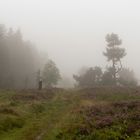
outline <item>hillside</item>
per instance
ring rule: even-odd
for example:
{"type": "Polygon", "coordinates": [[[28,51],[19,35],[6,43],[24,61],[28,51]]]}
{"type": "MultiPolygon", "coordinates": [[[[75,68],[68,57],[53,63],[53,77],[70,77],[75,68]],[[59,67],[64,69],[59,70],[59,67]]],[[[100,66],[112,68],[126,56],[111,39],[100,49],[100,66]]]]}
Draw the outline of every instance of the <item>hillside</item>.
{"type": "Polygon", "coordinates": [[[76,89],[67,90],[55,88],[53,89],[48,89],[40,91],[34,90],[0,90],[0,139],[3,140],[68,140],[131,140],[140,140],[140,88],[107,87],[95,87],[97,88],[80,89],[76,90],[76,89]]]}

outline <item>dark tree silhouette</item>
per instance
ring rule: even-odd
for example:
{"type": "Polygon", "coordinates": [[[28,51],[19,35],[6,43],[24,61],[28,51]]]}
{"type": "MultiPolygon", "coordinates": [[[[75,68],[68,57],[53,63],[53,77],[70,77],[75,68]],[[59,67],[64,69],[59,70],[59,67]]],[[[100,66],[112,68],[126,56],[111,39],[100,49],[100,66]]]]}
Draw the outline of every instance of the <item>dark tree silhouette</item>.
{"type": "Polygon", "coordinates": [[[51,60],[48,60],[48,61],[45,66],[43,72],[42,76],[44,84],[45,84],[45,87],[51,87],[57,84],[58,80],[61,79],[60,72],[59,74],[59,69],[57,68],[55,63],[51,60]]]}
{"type": "Polygon", "coordinates": [[[106,39],[107,45],[106,52],[102,53],[107,57],[108,61],[111,61],[112,63],[112,74],[114,81],[115,84],[116,82],[117,77],[116,79],[116,77],[118,73],[122,68],[121,60],[126,54],[126,53],[124,48],[117,47],[122,44],[122,40],[120,40],[117,34],[111,33],[113,34],[107,34],[106,39]]]}
{"type": "Polygon", "coordinates": [[[88,68],[85,72],[80,75],[73,75],[73,78],[78,82],[78,86],[81,87],[91,87],[99,85],[101,81],[102,71],[103,70],[99,67],[93,67],[95,68],[90,67],[92,68],[88,68]]]}

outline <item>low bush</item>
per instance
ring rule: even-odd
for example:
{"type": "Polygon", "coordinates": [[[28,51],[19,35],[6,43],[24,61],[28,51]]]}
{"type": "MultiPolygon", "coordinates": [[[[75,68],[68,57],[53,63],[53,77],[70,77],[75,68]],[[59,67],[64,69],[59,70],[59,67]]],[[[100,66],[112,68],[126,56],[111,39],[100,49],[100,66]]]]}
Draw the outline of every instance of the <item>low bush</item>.
{"type": "Polygon", "coordinates": [[[0,130],[2,131],[6,131],[11,130],[15,128],[22,128],[25,123],[23,119],[16,117],[11,116],[7,116],[7,117],[2,120],[1,119],[0,126],[0,130]]]}

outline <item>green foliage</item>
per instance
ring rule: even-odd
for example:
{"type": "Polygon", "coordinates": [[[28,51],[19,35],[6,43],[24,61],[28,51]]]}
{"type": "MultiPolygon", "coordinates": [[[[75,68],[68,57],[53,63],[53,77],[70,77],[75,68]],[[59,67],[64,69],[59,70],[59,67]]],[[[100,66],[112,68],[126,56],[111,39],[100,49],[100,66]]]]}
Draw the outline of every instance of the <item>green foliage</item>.
{"type": "Polygon", "coordinates": [[[102,82],[101,80],[102,84],[103,85],[115,85],[115,82],[113,76],[114,70],[115,72],[114,68],[111,67],[107,68],[107,70],[103,73],[102,78],[102,82]]]}
{"type": "Polygon", "coordinates": [[[51,87],[57,84],[58,81],[61,77],[59,71],[59,70],[56,66],[54,62],[51,60],[49,60],[45,66],[43,72],[42,77],[43,75],[43,82],[44,82],[46,87],[51,87]]]}
{"type": "Polygon", "coordinates": [[[122,68],[121,59],[126,55],[125,50],[124,48],[117,47],[122,44],[122,42],[119,38],[117,34],[111,33],[113,34],[108,34],[106,37],[107,45],[106,52],[102,53],[107,57],[108,61],[112,61],[112,68],[114,69],[113,74],[113,76],[115,84],[116,84],[116,75],[121,69],[122,68]]]}
{"type": "Polygon", "coordinates": [[[22,128],[25,123],[23,119],[13,116],[9,116],[5,117],[2,121],[1,119],[0,126],[0,131],[6,131],[11,130],[15,128],[22,128]]]}
{"type": "Polygon", "coordinates": [[[122,68],[118,73],[117,78],[116,76],[116,81],[114,81],[113,74],[115,72],[114,68],[111,67],[107,68],[107,70],[103,73],[102,78],[102,84],[105,85],[115,85],[116,82],[118,85],[125,86],[136,86],[137,84],[137,79],[136,79],[133,71],[127,68],[122,68]]]}
{"type": "Polygon", "coordinates": [[[125,49],[123,48],[116,47],[114,48],[106,48],[106,52],[103,54],[108,58],[108,62],[109,61],[114,59],[116,63],[118,61],[125,56],[125,49]]]}
{"type": "Polygon", "coordinates": [[[76,111],[76,109],[71,113],[62,125],[57,128],[58,130],[54,135],[53,139],[56,140],[64,140],[66,139],[71,140],[75,139],[76,140],[93,140],[91,139],[99,140],[103,139],[104,140],[120,140],[122,139],[129,140],[133,139],[137,137],[138,138],[139,129],[139,125],[140,123],[138,119],[134,120],[132,118],[136,115],[131,113],[133,112],[137,112],[140,105],[139,102],[119,102],[118,100],[118,102],[105,104],[99,103],[95,105],[91,106],[82,106],[80,110],[80,106],[76,111]]]}
{"type": "Polygon", "coordinates": [[[93,67],[95,68],[90,68],[85,71],[85,73],[83,73],[79,76],[75,75],[73,75],[73,78],[78,82],[78,86],[81,87],[92,87],[100,84],[102,73],[102,69],[99,67],[93,67]]]}
{"type": "Polygon", "coordinates": [[[49,140],[93,140],[91,139],[100,140],[119,140],[123,139],[128,140],[135,140],[139,139],[140,130],[139,126],[140,126],[139,118],[140,116],[139,112],[140,102],[139,103],[140,95],[140,87],[130,87],[132,88],[124,87],[97,87],[95,88],[90,88],[75,90],[67,90],[55,88],[52,88],[54,94],[53,95],[50,89],[40,91],[34,90],[25,90],[19,93],[19,91],[14,92],[4,91],[0,91],[0,139],[5,140],[32,140],[36,139],[49,140]],[[16,96],[16,105],[12,103],[15,101],[16,96]]]}
{"type": "Polygon", "coordinates": [[[102,70],[100,67],[93,67],[95,68],[90,68],[88,69],[83,73],[79,76],[75,75],[73,75],[73,78],[78,82],[78,86],[81,87],[88,87],[103,86],[101,85],[106,86],[113,86],[117,84],[117,85],[124,86],[136,86],[137,84],[137,79],[136,79],[133,71],[128,69],[124,68],[121,69],[116,76],[116,81],[114,78],[114,73],[117,71],[112,67],[108,67],[103,73],[102,70]]]}

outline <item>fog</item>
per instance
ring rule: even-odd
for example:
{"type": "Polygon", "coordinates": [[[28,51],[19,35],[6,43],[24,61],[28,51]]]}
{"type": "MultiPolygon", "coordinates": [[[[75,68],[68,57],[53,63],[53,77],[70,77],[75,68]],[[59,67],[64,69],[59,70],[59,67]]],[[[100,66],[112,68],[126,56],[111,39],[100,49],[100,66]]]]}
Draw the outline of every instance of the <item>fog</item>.
{"type": "Polygon", "coordinates": [[[81,67],[85,66],[100,66],[104,68],[109,64],[106,59],[103,55],[106,45],[105,38],[106,34],[110,33],[114,33],[118,34],[123,41],[121,47],[126,48],[127,55],[122,59],[122,63],[125,67],[129,67],[133,69],[140,80],[140,63],[138,63],[140,56],[140,41],[139,37],[140,31],[140,15],[139,17],[140,10],[139,6],[140,2],[139,0],[77,0],[10,0],[0,0],[0,23],[4,24],[8,27],[12,27],[15,29],[21,28],[20,29],[23,34],[24,39],[32,41],[40,52],[43,54],[41,55],[47,54],[50,59],[54,60],[63,76],[64,75],[71,78],[73,74],[78,72],[81,67]]]}

